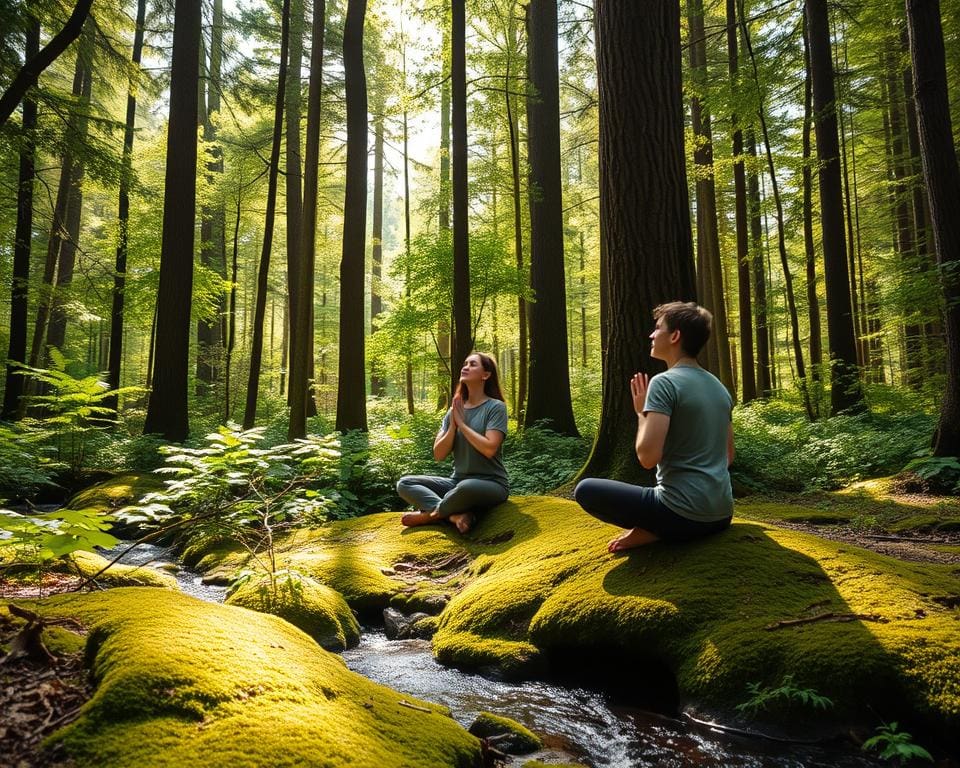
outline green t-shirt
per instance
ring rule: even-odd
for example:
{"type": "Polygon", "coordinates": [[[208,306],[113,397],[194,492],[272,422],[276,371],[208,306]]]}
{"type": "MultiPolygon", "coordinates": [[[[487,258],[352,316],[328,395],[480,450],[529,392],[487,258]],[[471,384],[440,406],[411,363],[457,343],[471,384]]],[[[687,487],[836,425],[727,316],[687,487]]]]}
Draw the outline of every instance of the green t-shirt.
{"type": "MultiPolygon", "coordinates": [[[[458,429],[455,436],[453,449],[454,465],[453,480],[458,481],[468,478],[475,478],[496,481],[509,490],[507,473],[502,460],[502,442],[493,458],[488,459],[473,447],[458,429]]],[[[481,435],[485,435],[486,431],[492,429],[500,431],[506,435],[508,421],[506,404],[502,401],[492,398],[473,408],[465,407],[464,411],[466,424],[481,435]]],[[[442,422],[441,432],[446,432],[450,423],[451,413],[449,409],[442,422]]]]}
{"type": "Polygon", "coordinates": [[[685,365],[677,365],[653,377],[649,383],[644,410],[662,413],[671,417],[661,460],[656,467],[656,491],[661,501],[674,512],[689,519],[702,522],[716,521],[731,516],[733,511],[733,497],[728,467],[727,440],[733,405],[730,394],[717,378],[702,368],[685,365]]]}

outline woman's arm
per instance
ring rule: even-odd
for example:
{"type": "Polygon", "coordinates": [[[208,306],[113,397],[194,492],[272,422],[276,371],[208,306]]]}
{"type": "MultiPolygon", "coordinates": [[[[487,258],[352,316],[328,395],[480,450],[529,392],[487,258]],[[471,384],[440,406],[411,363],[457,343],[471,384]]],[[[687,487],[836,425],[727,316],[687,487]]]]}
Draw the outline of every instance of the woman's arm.
{"type": "Polygon", "coordinates": [[[485,457],[489,459],[495,456],[505,437],[504,433],[497,429],[488,429],[482,435],[471,428],[464,422],[461,422],[459,428],[461,433],[474,448],[485,457]]]}
{"type": "Polygon", "coordinates": [[[433,453],[435,461],[443,461],[452,451],[457,430],[457,424],[453,416],[452,408],[445,419],[446,429],[442,428],[436,437],[433,449],[433,453]]]}

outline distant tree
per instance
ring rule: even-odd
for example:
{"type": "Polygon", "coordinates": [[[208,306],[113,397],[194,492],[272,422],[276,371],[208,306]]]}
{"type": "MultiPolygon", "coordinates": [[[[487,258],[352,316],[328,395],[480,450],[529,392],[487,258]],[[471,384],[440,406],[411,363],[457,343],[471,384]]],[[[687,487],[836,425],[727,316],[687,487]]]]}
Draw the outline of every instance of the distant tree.
{"type": "Polygon", "coordinates": [[[650,475],[642,470],[634,452],[636,424],[631,405],[629,378],[635,371],[656,372],[661,367],[650,358],[647,338],[653,325],[652,311],[657,304],[672,300],[693,300],[696,295],[684,148],[679,4],[670,0],[654,0],[644,3],[625,3],[618,0],[597,0],[595,7],[600,134],[601,334],[604,348],[602,410],[593,451],[581,474],[631,481],[650,480],[650,475]]]}
{"type": "Polygon", "coordinates": [[[944,41],[939,0],[907,0],[906,5],[921,154],[930,207],[934,238],[946,308],[944,325],[947,381],[941,404],[940,417],[934,439],[934,454],[938,456],[960,456],[960,169],[953,138],[948,92],[944,41]]]}
{"type": "Polygon", "coordinates": [[[157,433],[172,441],[183,441],[189,434],[188,401],[188,368],[196,208],[196,181],[199,67],[202,17],[200,0],[176,0],[173,43],[159,288],[157,298],[157,325],[153,382],[144,427],[144,433],[157,433]]]}

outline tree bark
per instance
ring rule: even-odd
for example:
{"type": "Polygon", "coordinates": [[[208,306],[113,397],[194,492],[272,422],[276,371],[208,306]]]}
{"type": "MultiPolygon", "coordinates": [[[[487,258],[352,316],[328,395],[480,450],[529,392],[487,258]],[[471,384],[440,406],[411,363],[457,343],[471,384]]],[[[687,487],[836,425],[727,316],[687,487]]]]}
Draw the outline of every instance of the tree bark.
{"type": "Polygon", "coordinates": [[[803,32],[805,71],[804,84],[804,116],[802,142],[802,193],[806,288],[810,334],[809,343],[812,381],[819,381],[822,362],[822,350],[820,310],[816,281],[816,254],[813,225],[811,152],[812,112],[812,85],[809,62],[809,45],[804,16],[803,32]]]}
{"type": "MultiPolygon", "coordinates": [[[[112,297],[111,324],[108,369],[108,386],[112,391],[120,387],[123,347],[125,283],[127,268],[129,208],[129,192],[132,179],[132,158],[138,89],[137,81],[142,57],[146,11],[146,0],[138,0],[134,37],[131,58],[134,70],[128,84],[121,177],[118,198],[118,242],[115,260],[114,283],[112,297]]],[[[119,405],[117,396],[111,396],[104,404],[116,413],[119,405]]]]}
{"type": "MultiPolygon", "coordinates": [[[[301,295],[301,287],[297,280],[299,273],[300,244],[302,223],[302,163],[301,140],[302,94],[302,63],[304,43],[304,0],[291,0],[291,18],[288,72],[285,99],[286,133],[286,171],[285,175],[287,286],[288,302],[286,335],[288,343],[284,350],[292,350],[296,333],[297,304],[301,295]]],[[[293,401],[288,385],[287,394],[288,405],[293,401]]]]}
{"type": "Polygon", "coordinates": [[[947,83],[943,34],[939,0],[907,0],[906,7],[921,153],[933,227],[934,242],[940,270],[940,279],[945,301],[946,381],[937,429],[934,437],[933,450],[935,456],[960,456],[960,169],[953,140],[947,83]]]}
{"type": "MultiPolygon", "coordinates": [[[[766,278],[763,249],[763,230],[759,178],[752,165],[747,177],[748,205],[750,221],[751,245],[751,265],[754,289],[754,311],[756,330],[757,372],[757,386],[760,397],[767,398],[772,394],[772,384],[770,350],[770,336],[768,324],[766,278]]],[[[756,161],[756,141],[752,131],[748,131],[746,138],[747,152],[756,161]]]]}
{"type": "Polygon", "coordinates": [[[451,89],[452,117],[451,122],[453,222],[453,309],[454,339],[451,363],[451,392],[453,392],[459,379],[460,366],[473,349],[472,313],[471,309],[469,246],[467,145],[465,33],[465,0],[451,0],[451,89]]]}
{"type": "Polygon", "coordinates": [[[531,0],[526,9],[528,95],[527,108],[531,251],[531,285],[536,299],[530,307],[530,362],[529,399],[524,414],[524,422],[528,427],[539,421],[558,433],[579,437],[572,407],[569,370],[560,149],[557,0],[531,0]]]}
{"type": "Polygon", "coordinates": [[[159,286],[157,300],[157,326],[153,384],[143,432],[162,434],[166,440],[181,442],[187,437],[189,430],[187,386],[196,208],[196,185],[199,58],[201,41],[201,0],[177,0],[175,11],[163,220],[159,286]]]}
{"type": "MultiPolygon", "coordinates": [[[[28,94],[23,102],[20,130],[21,142],[20,146],[17,194],[17,212],[14,242],[13,276],[11,288],[10,332],[7,359],[3,408],[0,418],[12,421],[17,418],[25,380],[22,374],[18,373],[14,363],[27,364],[27,345],[29,276],[32,239],[36,141],[34,133],[37,122],[37,100],[28,94]]],[[[39,51],[40,23],[36,18],[28,15],[25,39],[24,57],[27,62],[35,57],[39,51]]]]}
{"type": "Polygon", "coordinates": [[[363,57],[363,30],[367,0],[348,0],[343,39],[344,72],[347,115],[347,156],[342,257],[340,268],[340,330],[336,427],[337,431],[367,430],[364,321],[364,288],[367,182],[367,96],[363,57]]]}
{"type": "MultiPolygon", "coordinates": [[[[371,293],[370,328],[371,338],[376,332],[377,317],[384,311],[381,294],[383,219],[383,154],[384,150],[383,123],[383,113],[384,105],[381,103],[376,106],[377,113],[374,117],[374,178],[371,274],[371,293]]],[[[374,363],[370,379],[370,390],[372,395],[380,397],[386,393],[386,382],[374,363]]],[[[406,140],[404,147],[405,170],[406,175],[406,140]]]]}
{"type": "Polygon", "coordinates": [[[833,413],[862,410],[865,406],[857,369],[856,341],[853,324],[846,246],[844,237],[843,201],[833,70],[829,26],[827,0],[806,0],[805,10],[810,47],[810,59],[818,159],[822,235],[827,306],[828,336],[831,364],[831,407],[833,413]]]}
{"type": "Polygon", "coordinates": [[[251,429],[255,423],[262,360],[266,299],[274,230],[280,155],[282,136],[290,30],[290,0],[284,0],[281,12],[281,43],[271,151],[269,162],[267,195],[263,239],[259,266],[249,372],[243,423],[243,430],[251,429]]]}
{"type": "Polygon", "coordinates": [[[652,480],[651,475],[641,469],[634,452],[635,422],[630,398],[629,377],[638,370],[652,373],[662,368],[649,357],[649,345],[645,341],[653,324],[652,311],[657,304],[672,300],[694,300],[695,282],[684,151],[679,5],[671,0],[658,0],[641,4],[597,0],[595,15],[600,125],[599,142],[601,249],[601,320],[604,349],[602,407],[596,442],[581,476],[601,476],[627,481],[652,480]]]}

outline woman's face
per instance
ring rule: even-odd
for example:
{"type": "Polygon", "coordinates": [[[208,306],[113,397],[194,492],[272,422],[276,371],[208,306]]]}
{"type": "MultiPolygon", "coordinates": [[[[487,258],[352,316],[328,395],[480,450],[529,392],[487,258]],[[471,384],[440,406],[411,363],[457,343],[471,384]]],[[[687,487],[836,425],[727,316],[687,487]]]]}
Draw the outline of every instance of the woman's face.
{"type": "Polygon", "coordinates": [[[461,370],[461,382],[481,382],[486,380],[490,374],[484,369],[479,355],[471,354],[465,361],[461,370]]]}

